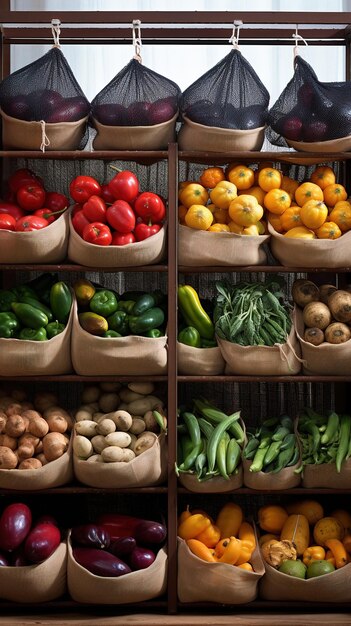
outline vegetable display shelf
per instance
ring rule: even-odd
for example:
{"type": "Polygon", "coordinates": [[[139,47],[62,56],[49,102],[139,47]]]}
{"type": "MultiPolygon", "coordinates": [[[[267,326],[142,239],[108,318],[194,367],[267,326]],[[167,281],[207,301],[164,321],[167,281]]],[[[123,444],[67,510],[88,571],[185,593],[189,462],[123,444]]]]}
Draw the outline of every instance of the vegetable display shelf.
{"type": "MultiPolygon", "coordinates": [[[[56,265],[31,265],[1,264],[0,268],[3,284],[8,284],[15,273],[55,271],[61,274],[96,274],[137,278],[141,284],[150,277],[164,277],[167,284],[169,317],[168,322],[168,370],[166,376],[136,376],[135,379],[168,382],[168,412],[171,417],[168,428],[168,478],[166,484],[159,487],[122,490],[95,489],[74,484],[41,492],[26,492],[31,501],[40,501],[42,495],[47,502],[69,508],[79,500],[86,503],[93,498],[102,506],[106,498],[116,504],[127,501],[141,514],[148,512],[150,503],[164,501],[168,519],[168,589],[165,597],[142,603],[119,606],[79,605],[67,597],[43,606],[16,605],[0,601],[0,625],[15,623],[63,626],[69,622],[78,625],[85,623],[86,615],[95,626],[125,624],[129,616],[139,626],[187,624],[255,624],[264,626],[283,623],[287,625],[306,623],[306,613],[310,624],[321,623],[350,624],[350,603],[341,604],[294,602],[269,602],[258,599],[242,607],[209,603],[181,604],[177,598],[177,514],[184,502],[204,504],[200,496],[178,486],[175,473],[177,429],[176,422],[178,399],[185,388],[196,390],[200,385],[222,387],[224,393],[235,384],[246,390],[258,386],[267,390],[267,397],[273,396],[270,386],[301,385],[302,392],[311,395],[311,387],[331,389],[336,385],[339,391],[338,400],[345,409],[349,406],[345,386],[351,379],[351,373],[344,376],[207,376],[182,376],[177,374],[177,312],[176,289],[179,275],[199,278],[219,274],[269,274],[278,272],[288,276],[297,274],[319,276],[331,274],[339,277],[339,283],[345,285],[351,266],[332,271],[328,267],[306,268],[275,265],[223,267],[186,267],[178,264],[177,182],[180,164],[225,164],[234,160],[246,163],[274,161],[305,166],[332,161],[340,164],[346,182],[351,180],[349,163],[351,152],[324,155],[293,152],[208,153],[178,152],[176,144],[170,144],[168,151],[148,152],[75,151],[71,152],[0,151],[0,165],[5,176],[6,169],[16,163],[37,162],[45,172],[45,162],[73,162],[76,167],[93,160],[112,161],[129,161],[149,166],[161,160],[167,163],[169,202],[167,256],[165,263],[152,266],[97,269],[67,262],[56,265]]],[[[223,35],[222,25],[240,18],[252,28],[242,28],[241,35],[248,44],[253,43],[258,34],[266,39],[266,43],[275,43],[279,37],[291,36],[289,24],[298,23],[301,29],[302,15],[297,13],[244,13],[240,16],[225,12],[193,13],[146,12],[138,16],[142,22],[151,22],[149,43],[159,43],[159,37],[165,37],[169,43],[185,43],[187,35],[201,36],[206,43],[212,43],[223,35]],[[187,23],[186,29],[164,29],[164,23],[187,23]],[[200,31],[191,25],[202,22],[200,31]],[[257,23],[264,27],[254,29],[257,23]]],[[[94,42],[126,43],[130,36],[129,29],[122,29],[118,35],[108,24],[131,22],[135,15],[128,13],[89,13],[59,12],[62,21],[76,25],[60,39],[75,43],[84,37],[84,23],[92,23],[91,37],[83,43],[94,42]]],[[[21,42],[25,32],[26,43],[42,42],[47,36],[44,29],[37,26],[28,28],[11,27],[11,23],[46,24],[49,15],[44,12],[22,13],[3,10],[2,52],[5,72],[9,72],[10,44],[21,42]]],[[[340,39],[348,50],[349,42],[348,25],[351,21],[351,14],[325,13],[311,13],[305,16],[305,32],[316,44],[322,36],[332,43],[334,39],[340,39]]],[[[63,385],[116,379],[108,376],[87,377],[71,374],[63,376],[16,377],[15,380],[38,384],[63,385]]],[[[225,497],[236,497],[244,504],[269,498],[270,494],[243,487],[225,497]]],[[[351,489],[342,490],[336,495],[332,489],[315,489],[308,492],[336,502],[340,494],[349,495],[351,489]]],[[[2,489],[0,496],[2,502],[12,501],[20,494],[2,489]]],[[[287,496],[302,496],[307,492],[304,488],[294,488],[287,496]]],[[[224,500],[217,494],[207,495],[204,502],[224,500]]],[[[275,495],[278,499],[288,494],[276,491],[275,495]]],[[[131,378],[121,376],[117,379],[126,383],[131,378]]],[[[279,406],[271,399],[268,408],[279,406]]]]}

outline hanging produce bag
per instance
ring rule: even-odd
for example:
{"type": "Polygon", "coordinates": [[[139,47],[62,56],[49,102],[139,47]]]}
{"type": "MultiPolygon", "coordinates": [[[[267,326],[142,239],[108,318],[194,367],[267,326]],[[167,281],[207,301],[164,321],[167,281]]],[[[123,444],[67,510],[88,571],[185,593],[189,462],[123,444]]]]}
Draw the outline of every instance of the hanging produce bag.
{"type": "Polygon", "coordinates": [[[53,29],[54,39],[54,46],[46,54],[35,61],[11,74],[0,83],[0,102],[2,121],[2,137],[4,149],[53,150],[70,150],[79,148],[84,138],[90,106],[71,69],[60,48],[58,37],[59,29],[53,29]]]}
{"type": "Polygon", "coordinates": [[[181,102],[181,112],[183,120],[183,124],[179,134],[179,145],[182,150],[194,149],[214,151],[233,150],[261,150],[264,138],[264,129],[267,116],[269,100],[269,93],[250,64],[242,55],[237,46],[235,33],[230,40],[235,46],[230,53],[187,88],[182,95],[181,102]]]}
{"type": "Polygon", "coordinates": [[[142,64],[140,28],[137,22],[133,26],[133,40],[135,51],[135,56],[95,97],[92,102],[92,111],[93,125],[98,131],[93,143],[94,149],[123,149],[128,150],[138,149],[151,150],[166,149],[169,142],[174,141],[176,120],[178,116],[180,89],[176,83],[146,67],[142,64]]]}
{"type": "Polygon", "coordinates": [[[339,82],[320,82],[312,67],[297,54],[294,60],[294,75],[269,111],[267,135],[269,141],[275,145],[285,147],[289,146],[302,151],[314,151],[333,152],[351,150],[351,81],[339,82]]]}

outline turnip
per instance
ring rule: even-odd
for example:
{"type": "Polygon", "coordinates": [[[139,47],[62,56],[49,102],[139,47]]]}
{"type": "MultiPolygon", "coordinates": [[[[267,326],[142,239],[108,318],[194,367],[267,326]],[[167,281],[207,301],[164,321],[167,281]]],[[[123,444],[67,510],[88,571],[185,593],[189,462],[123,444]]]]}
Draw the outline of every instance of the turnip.
{"type": "Polygon", "coordinates": [[[330,284],[324,284],[319,286],[319,300],[325,304],[329,304],[328,303],[329,296],[337,290],[337,286],[330,284]]]}
{"type": "Polygon", "coordinates": [[[328,326],[325,330],[325,338],[328,343],[337,344],[343,343],[349,340],[351,336],[351,330],[347,325],[340,322],[334,322],[328,326]]]}
{"type": "Polygon", "coordinates": [[[305,324],[308,328],[318,328],[324,330],[331,322],[331,313],[327,305],[320,302],[311,302],[305,306],[303,310],[303,320],[305,324]]]}
{"type": "Polygon", "coordinates": [[[318,301],[319,299],[319,289],[317,285],[311,281],[306,279],[298,279],[293,282],[292,288],[292,296],[295,303],[302,308],[306,306],[308,303],[318,301]]]}
{"type": "Polygon", "coordinates": [[[325,340],[324,333],[320,328],[316,328],[314,327],[312,328],[306,328],[305,332],[304,333],[304,339],[305,341],[314,345],[317,346],[321,345],[325,340]]]}
{"type": "Polygon", "coordinates": [[[328,300],[328,306],[335,320],[345,323],[351,323],[351,293],[345,290],[337,290],[331,294],[328,300]]]}

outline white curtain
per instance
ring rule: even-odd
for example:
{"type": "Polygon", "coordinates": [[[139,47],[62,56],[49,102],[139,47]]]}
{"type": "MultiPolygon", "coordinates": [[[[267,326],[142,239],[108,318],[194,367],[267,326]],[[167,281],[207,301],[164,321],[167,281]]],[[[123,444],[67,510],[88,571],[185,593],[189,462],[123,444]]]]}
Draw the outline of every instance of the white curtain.
{"type": "MultiPolygon", "coordinates": [[[[168,0],[166,8],[164,0],[129,0],[125,2],[113,0],[12,0],[11,5],[12,10],[48,10],[48,29],[51,30],[50,19],[55,17],[55,10],[100,11],[108,10],[113,11],[124,10],[135,11],[135,19],[138,19],[138,11],[162,10],[199,11],[284,11],[291,10],[290,0],[211,0],[168,0]]],[[[232,49],[228,41],[233,29],[228,23],[228,31],[223,33],[223,45],[143,45],[142,50],[143,65],[175,81],[183,90],[224,57],[232,49]]],[[[91,100],[129,61],[134,53],[132,45],[94,45],[86,44],[66,45],[62,42],[62,50],[87,98],[91,100]]],[[[291,45],[262,45],[258,40],[257,45],[239,45],[241,52],[251,64],[270,93],[272,105],[293,75],[293,38],[291,45]]],[[[341,81],[345,79],[345,49],[341,46],[325,46],[322,41],[320,45],[306,46],[300,43],[300,54],[312,66],[321,81],[341,81]]],[[[11,71],[18,69],[35,60],[51,48],[49,44],[32,46],[19,44],[12,46],[11,57],[11,71]]],[[[295,0],[293,11],[331,11],[330,0],[319,0],[318,4],[307,0],[295,0]]],[[[345,11],[350,9],[351,1],[333,0],[332,11],[345,11]]],[[[61,32],[66,27],[62,23],[61,32]]]]}

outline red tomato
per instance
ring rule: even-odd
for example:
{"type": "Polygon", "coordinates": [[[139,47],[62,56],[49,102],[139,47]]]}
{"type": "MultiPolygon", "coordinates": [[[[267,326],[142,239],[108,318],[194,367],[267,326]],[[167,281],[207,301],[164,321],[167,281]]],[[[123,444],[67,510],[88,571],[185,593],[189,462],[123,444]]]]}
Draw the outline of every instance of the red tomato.
{"type": "Polygon", "coordinates": [[[134,204],[135,213],[147,222],[151,221],[153,223],[162,221],[165,217],[166,213],[165,205],[161,197],[154,193],[150,192],[142,192],[137,198],[134,204]]]}
{"type": "Polygon", "coordinates": [[[14,231],[16,227],[16,220],[12,215],[4,213],[0,213],[0,229],[2,229],[14,231]]]}
{"type": "Polygon", "coordinates": [[[110,190],[109,185],[110,184],[106,183],[101,186],[102,191],[101,196],[107,204],[112,204],[115,200],[115,199],[110,190]]]}
{"type": "Polygon", "coordinates": [[[128,244],[133,243],[137,240],[132,232],[128,233],[121,233],[117,231],[115,231],[112,235],[112,240],[111,245],[119,245],[119,246],[128,244]]]}
{"type": "Polygon", "coordinates": [[[21,217],[22,217],[26,214],[25,211],[16,204],[9,202],[0,202],[0,214],[2,213],[6,213],[11,215],[17,220],[21,217]]]}
{"type": "Polygon", "coordinates": [[[20,187],[16,194],[17,201],[21,208],[31,212],[41,208],[44,206],[46,192],[39,184],[35,183],[28,183],[20,187]]]}
{"type": "Polygon", "coordinates": [[[36,211],[34,213],[35,216],[41,217],[47,220],[49,224],[53,223],[55,221],[56,217],[56,216],[52,214],[50,210],[46,208],[41,208],[43,209],[39,209],[36,211]]]}
{"type": "Polygon", "coordinates": [[[127,202],[132,203],[138,195],[139,191],[139,182],[137,178],[131,171],[126,170],[120,172],[114,176],[108,184],[109,189],[111,193],[115,200],[123,200],[127,202]]]}
{"type": "Polygon", "coordinates": [[[52,212],[62,211],[68,207],[70,203],[68,198],[63,194],[56,192],[47,192],[45,200],[45,207],[52,212]]]}
{"type": "Polygon", "coordinates": [[[75,203],[72,208],[71,213],[72,218],[76,213],[82,210],[83,206],[81,204],[77,203],[75,203]]]}
{"type": "Polygon", "coordinates": [[[12,174],[10,176],[7,182],[9,187],[10,191],[16,194],[20,187],[26,184],[36,182],[42,186],[41,180],[36,176],[34,172],[27,168],[22,168],[17,170],[12,174]]]}
{"type": "Polygon", "coordinates": [[[107,221],[113,228],[121,233],[127,233],[132,232],[135,226],[136,220],[135,214],[131,206],[126,201],[122,200],[116,200],[112,205],[107,208],[107,221]]]}
{"type": "Polygon", "coordinates": [[[106,246],[111,244],[112,239],[112,235],[109,226],[103,223],[93,222],[86,225],[83,231],[83,239],[88,242],[93,244],[106,246]]]}
{"type": "Polygon", "coordinates": [[[150,237],[160,231],[162,225],[158,224],[152,224],[150,225],[143,222],[141,222],[136,225],[134,232],[137,241],[142,241],[150,237]]]}
{"type": "Polygon", "coordinates": [[[83,237],[83,233],[84,227],[88,225],[90,223],[88,219],[85,216],[82,209],[78,211],[73,215],[72,213],[71,221],[74,228],[78,234],[82,237],[83,237]]]}
{"type": "Polygon", "coordinates": [[[69,188],[70,194],[74,201],[78,203],[82,204],[88,200],[90,196],[95,195],[101,196],[101,187],[99,183],[95,178],[88,176],[81,176],[81,175],[74,178],[71,182],[69,188]]]}
{"type": "Polygon", "coordinates": [[[16,231],[21,232],[27,232],[37,230],[44,228],[49,224],[48,220],[38,216],[32,215],[28,215],[19,219],[16,223],[16,231]]]}
{"type": "Polygon", "coordinates": [[[106,205],[104,200],[100,197],[96,195],[92,195],[83,205],[83,212],[85,216],[89,222],[99,222],[106,223],[106,205]]]}

